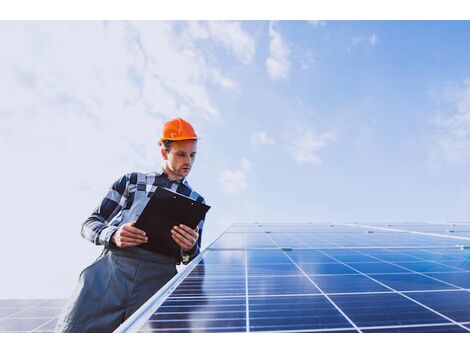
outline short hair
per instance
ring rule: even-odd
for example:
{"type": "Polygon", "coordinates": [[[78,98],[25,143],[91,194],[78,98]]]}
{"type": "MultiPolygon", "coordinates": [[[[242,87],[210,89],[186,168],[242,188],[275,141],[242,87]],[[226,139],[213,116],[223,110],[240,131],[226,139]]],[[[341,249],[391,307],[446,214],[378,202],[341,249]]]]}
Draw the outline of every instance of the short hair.
{"type": "Polygon", "coordinates": [[[162,143],[163,147],[167,153],[170,152],[172,141],[170,140],[163,140],[162,143]]]}

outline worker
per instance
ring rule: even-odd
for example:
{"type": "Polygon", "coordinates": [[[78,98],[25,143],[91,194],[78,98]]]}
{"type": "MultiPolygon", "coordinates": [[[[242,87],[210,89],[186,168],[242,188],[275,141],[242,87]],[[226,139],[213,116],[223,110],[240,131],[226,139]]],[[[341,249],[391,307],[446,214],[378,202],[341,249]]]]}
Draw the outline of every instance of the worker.
{"type": "Polygon", "coordinates": [[[179,224],[171,229],[171,236],[181,249],[181,255],[177,258],[167,256],[138,247],[148,241],[146,233],[133,225],[157,187],[163,187],[184,195],[204,204],[204,199],[190,187],[186,179],[195,161],[197,145],[197,136],[191,124],[181,118],[175,118],[164,123],[162,136],[158,142],[164,164],[161,172],[143,173],[135,172],[124,175],[114,183],[106,196],[88,219],[82,225],[82,236],[95,244],[104,246],[103,252],[95,262],[83,270],[79,277],[78,284],[63,313],[56,327],[56,332],[112,332],[177,273],[176,265],[180,263],[186,264],[199,254],[204,220],[203,218],[195,229],[179,224]]]}

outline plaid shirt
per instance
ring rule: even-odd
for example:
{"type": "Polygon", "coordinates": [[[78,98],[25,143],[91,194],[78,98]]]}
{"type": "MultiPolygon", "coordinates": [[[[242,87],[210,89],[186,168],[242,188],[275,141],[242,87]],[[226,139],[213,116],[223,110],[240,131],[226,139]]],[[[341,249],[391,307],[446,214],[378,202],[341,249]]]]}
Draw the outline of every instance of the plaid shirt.
{"type": "MultiPolygon", "coordinates": [[[[103,245],[107,248],[111,247],[110,237],[119,229],[124,214],[131,208],[134,198],[136,187],[131,188],[130,185],[137,185],[137,173],[128,173],[114,182],[109,191],[101,203],[85,221],[82,225],[81,235],[86,239],[98,245],[103,245]]],[[[171,181],[165,172],[160,173],[154,172],[145,174],[146,184],[146,191],[151,198],[157,186],[163,187],[184,195],[203,203],[205,199],[196,192],[192,190],[185,178],[179,181],[171,181]]],[[[202,234],[204,219],[199,224],[199,237],[194,248],[188,254],[192,260],[200,251],[202,234]]]]}

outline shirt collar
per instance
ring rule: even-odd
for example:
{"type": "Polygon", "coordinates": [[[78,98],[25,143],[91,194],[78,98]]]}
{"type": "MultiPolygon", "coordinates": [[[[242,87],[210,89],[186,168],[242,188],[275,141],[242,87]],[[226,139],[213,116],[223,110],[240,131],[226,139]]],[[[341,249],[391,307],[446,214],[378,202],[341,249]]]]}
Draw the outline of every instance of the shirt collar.
{"type": "Polygon", "coordinates": [[[161,172],[161,176],[162,176],[166,179],[171,182],[181,183],[185,183],[186,179],[186,177],[181,178],[183,179],[177,180],[170,180],[168,175],[163,169],[162,167],[161,172]]]}

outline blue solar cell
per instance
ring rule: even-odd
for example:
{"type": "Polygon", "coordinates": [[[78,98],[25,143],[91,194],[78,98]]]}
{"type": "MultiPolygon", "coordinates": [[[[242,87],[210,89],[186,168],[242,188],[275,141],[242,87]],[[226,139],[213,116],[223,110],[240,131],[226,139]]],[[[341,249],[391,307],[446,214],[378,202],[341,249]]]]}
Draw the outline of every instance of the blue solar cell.
{"type": "Polygon", "coordinates": [[[427,275],[446,282],[466,289],[470,289],[470,272],[456,272],[452,273],[431,273],[427,275]]]}
{"type": "Polygon", "coordinates": [[[245,259],[245,255],[244,251],[210,251],[204,258],[202,264],[207,264],[226,265],[230,266],[231,265],[244,265],[245,259]]]}
{"type": "Polygon", "coordinates": [[[245,302],[245,298],[237,299],[201,298],[199,299],[170,299],[164,302],[150,318],[140,331],[144,332],[148,331],[157,332],[201,332],[246,331],[245,313],[246,309],[245,302]]]}
{"type": "Polygon", "coordinates": [[[470,287],[470,252],[453,247],[466,239],[453,239],[446,236],[457,232],[442,232],[448,225],[429,226],[421,223],[378,225],[391,230],[419,228],[421,232],[441,231],[442,237],[356,226],[331,226],[327,224],[238,224],[232,227],[214,244],[201,255],[205,258],[174,289],[147,322],[142,321],[140,331],[167,332],[267,331],[378,332],[463,332],[468,328],[455,323],[453,319],[468,325],[470,321],[468,292],[461,289],[470,287]]]}
{"type": "Polygon", "coordinates": [[[359,327],[377,327],[390,326],[411,325],[437,323],[450,323],[446,319],[400,295],[395,293],[384,293],[382,294],[350,295],[342,295],[332,296],[333,300],[346,315],[359,327]]]}
{"type": "Polygon", "coordinates": [[[456,288],[452,286],[418,274],[377,274],[369,275],[373,278],[381,282],[398,291],[421,290],[430,290],[451,289],[456,288]]]}
{"type": "Polygon", "coordinates": [[[217,278],[213,277],[209,278],[207,277],[197,278],[189,277],[173,291],[173,296],[214,296],[241,295],[245,294],[245,278],[231,277],[219,277],[217,278]]]}
{"type": "Polygon", "coordinates": [[[342,275],[322,276],[309,276],[324,292],[329,293],[336,293],[369,292],[375,292],[390,291],[390,290],[368,278],[362,275],[342,275]]]}
{"type": "Polygon", "coordinates": [[[259,264],[253,265],[248,267],[248,275],[252,276],[253,275],[298,275],[302,273],[298,269],[292,262],[288,264],[259,264]]]}
{"type": "Polygon", "coordinates": [[[264,252],[260,253],[260,251],[255,252],[251,251],[247,251],[247,260],[249,266],[253,265],[262,264],[290,264],[291,262],[285,255],[284,253],[278,250],[273,251],[268,251],[268,253],[264,252]]]}
{"type": "Polygon", "coordinates": [[[376,259],[364,254],[353,252],[355,251],[335,250],[323,250],[322,252],[328,255],[339,261],[344,263],[365,262],[378,262],[380,261],[376,259]]]}
{"type": "Polygon", "coordinates": [[[197,276],[221,276],[225,277],[232,276],[245,276],[245,271],[244,267],[240,265],[238,266],[222,266],[210,265],[212,266],[204,265],[200,265],[202,266],[197,266],[191,274],[190,277],[197,276]]]}
{"type": "Polygon", "coordinates": [[[470,320],[470,292],[466,291],[448,291],[446,292],[430,292],[410,293],[408,295],[417,301],[450,318],[458,322],[468,323],[470,320]]]}
{"type": "Polygon", "coordinates": [[[286,276],[282,277],[258,277],[256,278],[248,277],[248,289],[249,295],[260,295],[295,294],[306,294],[319,293],[318,289],[304,276],[286,276]]]}
{"type": "Polygon", "coordinates": [[[428,261],[440,261],[460,259],[458,258],[460,257],[449,254],[447,254],[441,253],[443,254],[435,253],[429,253],[418,251],[406,251],[402,250],[401,253],[412,256],[412,257],[422,259],[428,261]]]}
{"type": "Polygon", "coordinates": [[[352,328],[352,326],[340,312],[323,296],[293,296],[289,297],[270,297],[254,298],[250,297],[249,301],[250,321],[250,331],[304,330],[302,329],[317,329],[321,330],[331,328],[352,328]]]}
{"type": "Polygon", "coordinates": [[[376,263],[350,263],[349,265],[355,269],[363,273],[368,274],[392,273],[408,273],[411,271],[392,264],[380,262],[376,263]]]}
{"type": "Polygon", "coordinates": [[[424,261],[426,260],[422,259],[403,254],[394,252],[389,252],[389,254],[370,254],[374,257],[380,260],[387,262],[399,263],[404,262],[411,262],[424,261]]]}
{"type": "Polygon", "coordinates": [[[413,271],[420,272],[420,273],[435,272],[462,272],[462,270],[461,269],[449,267],[449,266],[431,262],[408,262],[406,263],[401,263],[400,265],[413,271]]]}
{"type": "Polygon", "coordinates": [[[357,272],[350,268],[349,268],[343,264],[335,263],[300,263],[299,265],[305,273],[310,275],[327,274],[356,274],[357,272]]]}
{"type": "Polygon", "coordinates": [[[370,333],[467,333],[468,331],[461,327],[457,325],[447,325],[443,324],[435,326],[431,325],[427,325],[411,327],[391,327],[375,329],[364,329],[363,332],[370,333]]]}
{"type": "Polygon", "coordinates": [[[440,263],[446,265],[464,270],[465,271],[469,271],[470,273],[470,261],[455,260],[453,261],[440,261],[440,263]]]}
{"type": "Polygon", "coordinates": [[[297,263],[338,263],[334,259],[329,257],[314,250],[293,250],[288,253],[289,257],[297,263]]]}

